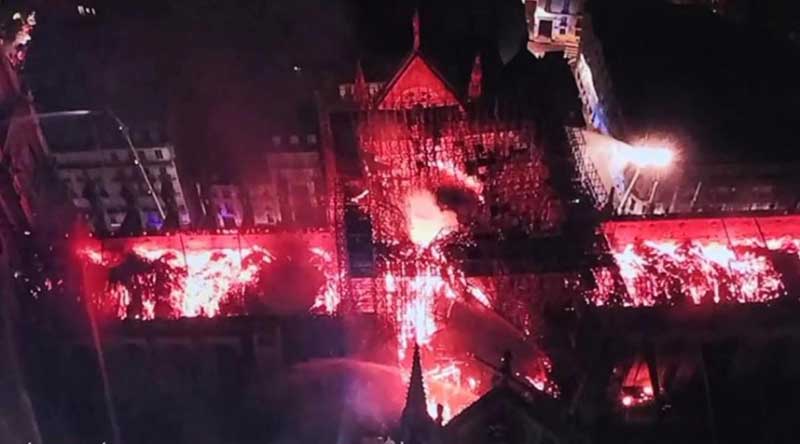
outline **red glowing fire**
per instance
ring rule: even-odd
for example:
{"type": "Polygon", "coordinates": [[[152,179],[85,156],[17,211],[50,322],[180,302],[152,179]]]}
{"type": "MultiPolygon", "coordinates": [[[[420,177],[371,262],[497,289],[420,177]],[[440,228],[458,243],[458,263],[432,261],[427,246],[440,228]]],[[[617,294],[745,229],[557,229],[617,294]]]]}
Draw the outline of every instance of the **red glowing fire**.
{"type": "Polygon", "coordinates": [[[417,190],[410,193],[406,200],[405,215],[409,244],[400,252],[402,257],[385,259],[382,276],[385,302],[390,313],[394,313],[398,346],[398,363],[407,363],[407,353],[414,344],[418,344],[423,348],[427,371],[425,376],[429,386],[428,409],[430,416],[435,417],[437,403],[444,407],[443,415],[446,420],[475,400],[477,385],[476,378],[471,376],[467,379],[461,362],[434,351],[431,346],[434,335],[443,328],[442,324],[453,301],[465,293],[458,291],[469,287],[465,276],[449,263],[437,241],[459,227],[455,214],[443,210],[438,206],[432,193],[417,190]],[[472,387],[464,384],[465,380],[473,380],[472,387]]]}
{"type": "MultiPolygon", "coordinates": [[[[361,187],[347,203],[357,205],[369,218],[375,250],[375,277],[367,278],[372,309],[394,330],[397,366],[409,369],[410,351],[415,343],[421,345],[431,412],[436,404],[443,404],[445,420],[458,413],[490,386],[495,370],[478,361],[478,356],[492,362],[506,348],[513,349],[519,381],[555,396],[559,392],[550,378],[550,362],[535,343],[536,319],[529,311],[534,288],[526,277],[510,276],[468,279],[460,262],[449,256],[450,247],[469,242],[473,233],[496,235],[504,230],[540,235],[558,228],[562,218],[559,201],[550,186],[542,152],[535,144],[536,129],[529,126],[510,128],[497,122],[466,124],[464,116],[453,114],[452,120],[440,122],[433,137],[423,123],[378,118],[358,125],[358,142],[364,163],[364,173],[347,186],[361,187]]],[[[346,262],[347,253],[332,241],[324,245],[313,243],[290,250],[276,248],[271,242],[247,240],[247,236],[232,235],[220,243],[210,238],[199,244],[183,245],[184,241],[129,242],[126,248],[106,249],[95,246],[83,250],[98,268],[117,273],[95,293],[97,302],[116,317],[145,318],[247,314],[260,305],[279,312],[298,307],[333,314],[339,305],[338,287],[350,298],[344,306],[356,306],[354,279],[344,282],[338,261],[346,262]],[[287,273],[299,264],[323,276],[317,285],[313,273],[287,273]],[[310,302],[294,293],[307,294],[296,286],[312,287],[310,302]]]]}
{"type": "Polygon", "coordinates": [[[231,247],[214,245],[211,235],[203,245],[181,248],[164,245],[150,238],[128,239],[129,247],[121,250],[103,250],[95,246],[84,247],[78,253],[88,261],[86,273],[107,275],[96,284],[93,299],[97,308],[113,317],[145,319],[229,315],[245,314],[260,309],[279,312],[306,309],[322,313],[334,313],[339,303],[335,285],[336,274],[331,255],[323,247],[306,247],[304,251],[293,253],[297,260],[282,251],[280,255],[258,245],[231,247]],[[301,282],[287,282],[294,277],[301,282]]]}
{"type": "MultiPolygon", "coordinates": [[[[714,243],[706,244],[690,241],[646,241],[635,244],[630,244],[620,251],[615,251],[614,255],[628,294],[622,301],[623,305],[648,306],[664,303],[674,303],[684,299],[696,304],[710,301],[717,302],[764,302],[780,297],[784,292],[781,276],[774,268],[764,249],[748,247],[734,247],[714,243]]],[[[593,301],[598,305],[604,305],[610,301],[615,290],[606,270],[596,273],[601,286],[593,301]]]]}
{"type": "Polygon", "coordinates": [[[619,402],[626,408],[644,406],[653,402],[655,398],[654,391],[648,367],[644,360],[638,359],[632,364],[623,377],[619,395],[619,402]]]}
{"type": "MultiPolygon", "coordinates": [[[[619,304],[629,306],[649,306],[663,304],[694,303],[752,303],[772,301],[786,294],[785,281],[793,271],[776,269],[776,258],[784,257],[797,258],[800,251],[800,238],[772,233],[772,237],[766,237],[762,228],[755,237],[745,228],[744,222],[733,219],[716,234],[714,225],[708,221],[676,221],[672,227],[667,221],[659,224],[642,223],[638,226],[634,223],[623,223],[605,227],[608,233],[616,242],[612,242],[612,253],[618,267],[623,286],[618,285],[615,274],[606,268],[595,270],[597,288],[590,296],[590,301],[597,305],[619,304]],[[680,225],[680,229],[674,234],[667,230],[680,225]],[[681,239],[680,232],[687,236],[681,239]]],[[[761,223],[770,228],[777,225],[782,229],[787,228],[785,220],[778,222],[765,218],[761,223]]],[[[746,221],[756,228],[760,228],[756,220],[746,221]]]]}
{"type": "MultiPolygon", "coordinates": [[[[434,417],[437,403],[444,407],[443,416],[446,421],[475,400],[487,388],[486,374],[467,363],[475,359],[451,348],[436,341],[437,335],[445,335],[449,328],[450,314],[455,304],[469,304],[481,310],[492,310],[491,297],[481,288],[470,282],[457,263],[450,260],[444,250],[446,244],[459,236],[460,225],[456,213],[440,207],[433,192],[418,188],[407,190],[403,212],[384,212],[374,208],[375,214],[391,220],[377,225],[393,228],[383,232],[377,230],[376,235],[392,247],[391,253],[379,259],[383,303],[397,331],[398,363],[406,368],[409,352],[415,343],[421,345],[429,389],[429,413],[434,417]],[[396,229],[397,225],[406,227],[405,233],[396,229]]],[[[548,380],[546,366],[539,365],[536,374],[520,376],[535,388],[554,393],[553,386],[548,380]]],[[[447,180],[457,177],[459,182],[470,190],[475,189],[468,175],[448,173],[447,180]]],[[[364,199],[364,204],[368,209],[369,200],[364,199]]],[[[402,190],[394,190],[393,194],[399,194],[402,190]]]]}
{"type": "Polygon", "coordinates": [[[508,312],[495,305],[500,282],[489,278],[480,284],[474,279],[468,279],[460,263],[448,255],[449,247],[469,243],[474,232],[495,233],[506,228],[530,233],[555,228],[560,221],[557,200],[547,183],[547,169],[534,142],[535,129],[524,125],[512,129],[502,124],[469,122],[467,116],[444,113],[437,127],[427,127],[424,119],[396,120],[390,117],[361,120],[357,128],[359,148],[365,160],[362,188],[350,202],[359,206],[370,218],[373,240],[378,247],[375,266],[378,276],[368,295],[396,332],[398,365],[407,369],[410,351],[415,343],[420,345],[424,368],[428,370],[430,412],[435,414],[435,404],[443,404],[445,420],[459,412],[490,386],[493,371],[477,361],[475,354],[490,358],[498,357],[503,348],[513,344],[514,353],[522,355],[519,380],[552,394],[557,392],[549,379],[546,358],[529,338],[535,328],[528,312],[518,304],[505,304],[515,314],[513,323],[506,318],[508,312]]]}
{"type": "Polygon", "coordinates": [[[406,203],[406,208],[408,232],[409,239],[416,245],[420,247],[427,247],[437,238],[444,236],[448,234],[458,227],[458,222],[456,214],[451,211],[443,210],[437,205],[434,195],[428,191],[420,190],[412,193],[407,196],[406,203]]]}

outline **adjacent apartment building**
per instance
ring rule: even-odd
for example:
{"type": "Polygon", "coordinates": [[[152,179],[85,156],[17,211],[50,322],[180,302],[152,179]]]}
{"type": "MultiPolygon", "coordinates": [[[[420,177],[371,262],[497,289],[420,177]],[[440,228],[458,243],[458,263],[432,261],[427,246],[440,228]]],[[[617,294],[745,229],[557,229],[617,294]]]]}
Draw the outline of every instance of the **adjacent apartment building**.
{"type": "Polygon", "coordinates": [[[82,115],[57,116],[44,119],[42,124],[59,177],[76,207],[85,214],[96,234],[116,233],[123,229],[129,234],[189,225],[190,219],[176,165],[175,149],[167,140],[162,127],[153,124],[131,128],[130,135],[136,154],[111,117],[101,113],[87,113],[82,115]]]}
{"type": "Polygon", "coordinates": [[[583,18],[584,0],[525,0],[525,13],[528,30],[528,48],[535,56],[542,56],[545,52],[558,51],[564,51],[567,57],[573,57],[577,54],[583,27],[583,18]]]}

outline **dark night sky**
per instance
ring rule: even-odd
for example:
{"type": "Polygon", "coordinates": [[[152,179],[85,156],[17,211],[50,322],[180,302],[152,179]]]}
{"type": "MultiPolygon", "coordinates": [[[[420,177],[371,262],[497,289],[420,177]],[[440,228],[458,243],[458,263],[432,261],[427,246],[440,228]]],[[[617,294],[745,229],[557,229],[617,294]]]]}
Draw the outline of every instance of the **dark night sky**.
{"type": "MultiPolygon", "coordinates": [[[[272,133],[315,130],[301,123],[314,121],[311,92],[321,86],[331,86],[351,75],[356,58],[378,60],[392,66],[408,51],[411,40],[410,18],[416,2],[401,0],[305,0],[283,1],[251,0],[146,0],[134,2],[99,3],[97,21],[77,21],[69,0],[38,0],[39,20],[26,72],[42,110],[111,107],[130,120],[167,120],[188,175],[207,175],[209,170],[231,171],[267,148],[272,133]]],[[[800,95],[798,91],[797,48],[785,45],[758,27],[733,25],[709,14],[652,6],[656,0],[595,0],[599,32],[606,42],[606,54],[618,94],[633,133],[667,133],[679,138],[683,149],[713,157],[772,159],[796,158],[792,130],[800,125],[800,95]]],[[[421,2],[423,48],[439,62],[445,72],[464,76],[477,49],[498,46],[506,60],[516,51],[525,30],[520,0],[438,0],[421,2]]]]}
{"type": "Polygon", "coordinates": [[[701,8],[676,7],[653,1],[637,0],[595,1],[590,4],[598,34],[604,42],[605,57],[614,82],[614,91],[621,103],[632,136],[652,134],[673,136],[686,156],[699,159],[768,162],[798,160],[796,129],[800,124],[800,49],[777,37],[761,23],[737,23],[723,19],[701,8]]]}
{"type": "MultiPolygon", "coordinates": [[[[246,159],[265,150],[273,133],[316,131],[312,92],[322,86],[331,86],[352,73],[356,58],[378,57],[396,64],[412,44],[410,20],[415,3],[402,0],[308,0],[280,1],[171,0],[161,1],[120,2],[113,8],[100,2],[98,19],[79,21],[69,8],[39,7],[39,23],[28,60],[27,75],[42,110],[111,107],[131,121],[165,119],[183,160],[185,173],[206,176],[209,165],[218,170],[234,172],[246,159]]],[[[449,68],[467,69],[478,47],[503,45],[506,58],[515,52],[525,31],[521,4],[516,0],[422,1],[423,46],[449,68]]]]}

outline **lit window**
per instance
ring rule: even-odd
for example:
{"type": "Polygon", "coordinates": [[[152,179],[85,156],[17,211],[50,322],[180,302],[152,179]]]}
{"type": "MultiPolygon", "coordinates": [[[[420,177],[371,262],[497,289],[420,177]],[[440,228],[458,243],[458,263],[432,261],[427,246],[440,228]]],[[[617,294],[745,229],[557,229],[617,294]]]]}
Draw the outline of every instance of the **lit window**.
{"type": "Polygon", "coordinates": [[[291,135],[293,136],[290,136],[290,144],[295,145],[297,145],[299,142],[299,137],[295,135],[291,135]]]}
{"type": "Polygon", "coordinates": [[[86,11],[84,7],[85,6],[79,5],[77,6],[77,10],[80,15],[84,15],[86,12],[86,11]]]}
{"type": "Polygon", "coordinates": [[[272,142],[274,146],[279,146],[281,143],[281,137],[279,136],[273,136],[272,138],[272,142]]]}
{"type": "Polygon", "coordinates": [[[310,134],[308,135],[307,136],[307,143],[312,145],[317,143],[317,136],[314,134],[310,134]]]}

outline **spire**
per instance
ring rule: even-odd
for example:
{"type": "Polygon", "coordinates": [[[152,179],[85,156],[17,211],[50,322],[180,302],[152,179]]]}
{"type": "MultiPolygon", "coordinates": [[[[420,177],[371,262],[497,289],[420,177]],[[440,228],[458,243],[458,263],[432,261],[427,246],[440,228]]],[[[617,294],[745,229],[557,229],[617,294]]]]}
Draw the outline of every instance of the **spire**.
{"type": "Polygon", "coordinates": [[[419,13],[418,9],[415,9],[414,14],[412,19],[413,33],[413,50],[418,51],[420,47],[420,20],[419,13]]]}
{"type": "Polygon", "coordinates": [[[419,345],[415,343],[411,373],[407,395],[406,404],[402,412],[400,432],[400,441],[406,444],[435,444],[440,442],[437,438],[438,430],[435,423],[427,413],[427,406],[424,388],[419,345]]]}
{"type": "Polygon", "coordinates": [[[406,404],[403,411],[403,420],[416,419],[423,415],[427,416],[427,408],[426,397],[424,389],[419,345],[415,343],[411,373],[407,395],[406,404]]]}
{"type": "Polygon", "coordinates": [[[353,97],[355,102],[361,105],[365,105],[369,100],[369,93],[367,85],[363,71],[360,59],[357,62],[355,75],[354,86],[354,90],[353,97]]]}
{"type": "Polygon", "coordinates": [[[483,75],[482,72],[481,57],[479,52],[475,57],[472,68],[468,90],[468,99],[472,101],[478,99],[482,94],[482,79],[483,75]]]}

